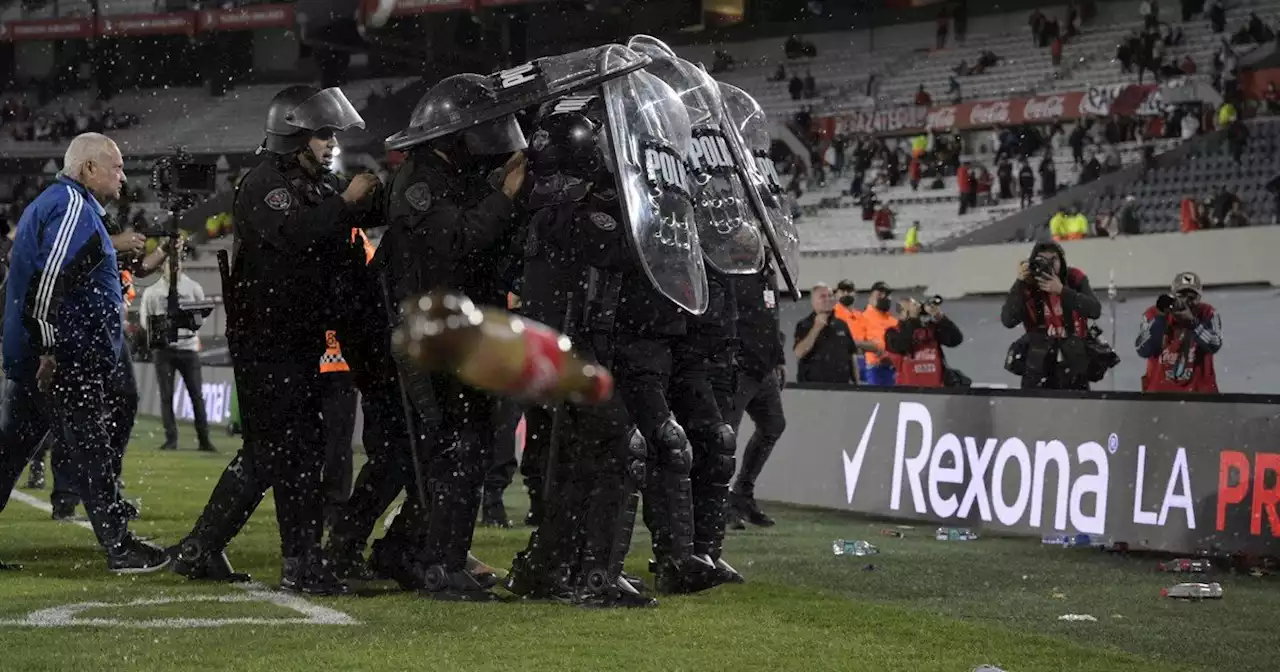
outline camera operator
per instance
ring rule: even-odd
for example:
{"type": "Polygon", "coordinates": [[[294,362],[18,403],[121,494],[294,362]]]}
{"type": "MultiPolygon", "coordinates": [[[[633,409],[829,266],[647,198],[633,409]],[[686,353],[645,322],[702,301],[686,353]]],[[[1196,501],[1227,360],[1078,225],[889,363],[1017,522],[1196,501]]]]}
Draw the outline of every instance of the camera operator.
{"type": "Polygon", "coordinates": [[[1088,320],[1100,318],[1101,306],[1082,270],[1068,266],[1062,247],[1053,241],[1035,244],[1030,259],[1019,263],[1017,277],[1010,290],[1001,312],[1001,322],[1007,328],[1024,327],[1026,334],[1012,345],[1005,368],[1022,378],[1021,389],[1088,389],[1089,354],[1084,342],[1089,333],[1088,320]]]}
{"type": "Polygon", "coordinates": [[[897,385],[939,388],[946,385],[946,362],[942,347],[956,347],[963,343],[963,336],[959,328],[942,311],[940,297],[935,297],[923,305],[911,297],[901,303],[902,322],[888,329],[885,334],[886,349],[903,357],[897,372],[897,385]]]}
{"type": "Polygon", "coordinates": [[[1142,380],[1142,391],[1147,392],[1184,392],[1214,394],[1218,393],[1213,357],[1222,347],[1221,319],[1211,305],[1202,301],[1202,283],[1197,273],[1185,272],[1175,277],[1169,294],[1161,295],[1153,306],[1145,311],[1142,325],[1136,344],[1137,353],[1147,360],[1147,368],[1142,380]]]}
{"type": "MultiPolygon", "coordinates": [[[[178,340],[173,343],[165,342],[153,352],[156,373],[160,388],[162,416],[165,438],[159,450],[176,450],[178,435],[173,406],[175,372],[180,373],[191,401],[199,448],[202,452],[217,452],[209,438],[207,418],[202,391],[202,374],[199,353],[200,345],[198,332],[183,328],[178,330],[178,340]]],[[[166,268],[160,280],[148,287],[143,293],[140,320],[143,330],[149,332],[156,322],[154,318],[167,315],[170,269],[166,268]]],[[[178,295],[182,302],[204,301],[204,290],[199,284],[184,273],[180,258],[174,258],[165,265],[177,263],[178,295]]]]}

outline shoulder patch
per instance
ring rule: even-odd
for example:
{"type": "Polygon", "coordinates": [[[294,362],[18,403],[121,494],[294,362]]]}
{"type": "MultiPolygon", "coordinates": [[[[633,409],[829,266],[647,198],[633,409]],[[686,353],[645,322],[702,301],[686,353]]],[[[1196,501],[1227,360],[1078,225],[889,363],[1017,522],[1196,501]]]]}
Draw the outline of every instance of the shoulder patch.
{"type": "Polygon", "coordinates": [[[612,217],[605,213],[596,211],[589,214],[590,221],[598,228],[606,232],[615,230],[619,223],[612,217]]]}
{"type": "Polygon", "coordinates": [[[269,192],[264,199],[267,206],[274,210],[281,211],[287,210],[292,204],[292,197],[287,188],[280,187],[269,192]]]}
{"type": "Polygon", "coordinates": [[[422,212],[428,211],[432,203],[432,196],[430,186],[425,182],[418,182],[409,186],[404,193],[405,198],[413,209],[422,212]]]}

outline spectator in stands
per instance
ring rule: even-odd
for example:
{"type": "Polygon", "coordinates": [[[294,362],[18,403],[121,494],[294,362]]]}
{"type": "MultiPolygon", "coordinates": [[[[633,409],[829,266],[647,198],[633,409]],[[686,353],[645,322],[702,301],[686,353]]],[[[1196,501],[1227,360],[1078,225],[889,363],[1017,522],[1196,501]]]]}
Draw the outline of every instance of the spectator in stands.
{"type": "Polygon", "coordinates": [[[1038,9],[1034,9],[1028,20],[1028,25],[1031,31],[1033,39],[1033,45],[1037,47],[1043,47],[1045,44],[1042,37],[1045,23],[1045,15],[1038,9]]]}
{"type": "Polygon", "coordinates": [[[919,233],[920,225],[920,221],[914,221],[908,230],[904,242],[904,252],[908,254],[913,254],[920,251],[919,233]]]}
{"type": "Polygon", "coordinates": [[[1249,226],[1249,221],[1242,202],[1237,198],[1232,204],[1224,222],[1224,228],[1241,228],[1249,226]]]}
{"type": "Polygon", "coordinates": [[[1121,67],[1121,72],[1126,74],[1131,72],[1137,49],[1138,41],[1136,34],[1131,32],[1128,36],[1121,40],[1116,49],[1115,56],[1121,67]]]}
{"type": "Polygon", "coordinates": [[[1222,0],[1208,0],[1207,7],[1207,12],[1213,34],[1220,34],[1225,30],[1226,16],[1226,11],[1222,0]]]}
{"type": "Polygon", "coordinates": [[[1064,208],[1059,208],[1057,212],[1050,218],[1049,225],[1050,233],[1052,240],[1059,242],[1063,241],[1067,239],[1067,214],[1064,208]]]}
{"type": "Polygon", "coordinates": [[[1079,35],[1079,23],[1080,19],[1078,9],[1074,1],[1068,3],[1066,18],[1066,24],[1063,38],[1065,39],[1079,35]]]}
{"type": "Polygon", "coordinates": [[[1046,152],[1040,164],[1039,169],[1041,187],[1043,198],[1048,199],[1055,196],[1058,188],[1056,169],[1051,153],[1046,152]]]}
{"type": "Polygon", "coordinates": [[[920,84],[914,99],[915,105],[929,107],[932,103],[931,97],[925,89],[924,84],[920,84]]]}
{"type": "Polygon", "coordinates": [[[842,384],[855,384],[859,382],[856,360],[858,348],[848,327],[843,321],[833,318],[834,303],[831,288],[823,282],[812,287],[810,294],[812,313],[797,323],[794,334],[795,344],[793,349],[798,365],[797,382],[818,382],[842,384]]]}
{"type": "Polygon", "coordinates": [[[782,63],[779,63],[774,73],[768,81],[775,82],[782,82],[787,81],[787,75],[785,67],[782,63]]]}
{"type": "Polygon", "coordinates": [[[900,355],[896,380],[897,385],[918,387],[939,388],[946,385],[947,369],[943,347],[953,348],[963,344],[964,338],[958,327],[942,313],[940,299],[929,301],[922,306],[917,300],[909,298],[901,303],[902,322],[886,331],[885,340],[886,348],[891,354],[900,355]]]}
{"type": "Polygon", "coordinates": [[[1018,177],[1020,192],[1020,208],[1025,209],[1033,204],[1034,200],[1035,182],[1035,177],[1032,169],[1026,156],[1024,156],[1021,161],[1018,177]]]}
{"type": "Polygon", "coordinates": [[[1118,223],[1114,214],[1111,210],[1103,210],[1096,216],[1094,227],[1094,235],[1097,237],[1115,237],[1118,223]]]}
{"type": "Polygon", "coordinates": [[[787,59],[793,59],[805,57],[804,43],[795,35],[790,35],[784,43],[784,54],[787,59]]]}
{"type": "Polygon", "coordinates": [[[964,161],[956,173],[959,202],[959,210],[958,214],[962,216],[966,214],[970,206],[969,194],[971,187],[976,187],[974,177],[971,173],[969,161],[964,161]]]}
{"type": "Polygon", "coordinates": [[[1228,124],[1227,131],[1227,143],[1229,151],[1237,165],[1241,165],[1243,154],[1247,147],[1250,136],[1250,132],[1245,122],[1239,118],[1235,118],[1228,124]]]}
{"type": "Polygon", "coordinates": [[[1199,218],[1200,209],[1198,204],[1195,200],[1188,197],[1183,199],[1180,204],[1180,223],[1179,230],[1183,233],[1188,233],[1201,229],[1199,218]]]}
{"type": "Polygon", "coordinates": [[[884,342],[885,331],[899,323],[891,313],[892,305],[890,298],[892,291],[886,283],[877,281],[872,287],[868,302],[857,323],[858,331],[853,335],[864,353],[864,367],[862,380],[869,385],[890,386],[894,385],[894,373],[890,361],[885,357],[884,342]]]}
{"type": "Polygon", "coordinates": [[[1013,198],[1013,170],[1011,160],[1006,156],[1000,160],[997,169],[998,195],[998,200],[1008,200],[1013,198]]]}
{"type": "Polygon", "coordinates": [[[951,104],[956,105],[962,102],[961,86],[955,76],[949,76],[948,94],[951,104]]]}
{"type": "Polygon", "coordinates": [[[1060,37],[1056,37],[1053,41],[1050,48],[1051,54],[1051,64],[1056,67],[1061,65],[1062,54],[1063,50],[1063,39],[1060,37]]]}
{"type": "Polygon", "coordinates": [[[1139,12],[1144,22],[1144,30],[1150,30],[1158,26],[1158,20],[1159,9],[1157,0],[1143,0],[1139,7],[1139,12]]]}
{"type": "Polygon", "coordinates": [[[1085,164],[1079,175],[1079,184],[1083,185],[1094,181],[1101,177],[1102,171],[1102,166],[1097,157],[1096,151],[1091,151],[1085,164]]]}
{"type": "Polygon", "coordinates": [[[813,98],[817,96],[816,85],[816,81],[811,71],[807,69],[803,81],[803,95],[807,98],[813,98]]]}
{"type": "Polygon", "coordinates": [[[1220,317],[1211,305],[1202,301],[1202,281],[1195,272],[1183,272],[1174,277],[1170,293],[1158,298],[1155,305],[1145,311],[1140,331],[1135,343],[1137,354],[1147,360],[1146,372],[1142,378],[1142,392],[1172,392],[1218,394],[1213,358],[1220,350],[1223,343],[1220,317]]]}
{"type": "Polygon", "coordinates": [[[881,241],[888,241],[894,239],[894,224],[895,216],[893,212],[887,204],[883,204],[876,213],[874,219],[874,229],[877,239],[881,241]]]}
{"type": "Polygon", "coordinates": [[[1210,213],[1210,225],[1214,228],[1225,228],[1228,216],[1239,199],[1236,195],[1228,191],[1224,186],[1218,185],[1213,188],[1213,192],[1208,202],[1208,206],[1210,213]]]}
{"type": "Polygon", "coordinates": [[[1090,141],[1088,131],[1090,122],[1086,119],[1081,119],[1075,126],[1068,137],[1068,144],[1072,152],[1073,162],[1074,166],[1080,166],[1083,162],[1083,152],[1085,144],[1090,141]]]}
{"type": "Polygon", "coordinates": [[[1275,176],[1265,186],[1266,191],[1272,195],[1274,200],[1273,210],[1272,225],[1280,224],[1280,176],[1275,176]]]}
{"type": "Polygon", "coordinates": [[[913,192],[917,191],[922,177],[922,168],[921,157],[913,156],[910,160],[908,171],[909,182],[913,192]]]}
{"type": "Polygon", "coordinates": [[[1190,54],[1187,54],[1184,58],[1179,67],[1179,69],[1183,75],[1195,75],[1197,70],[1196,65],[1190,54]]]}
{"type": "Polygon", "coordinates": [[[1087,276],[1081,271],[1068,265],[1062,247],[1056,243],[1036,243],[1030,258],[1019,263],[1016,279],[1009,292],[1001,312],[1001,322],[1007,328],[1024,327],[1025,333],[1010,349],[1005,368],[1020,376],[1022,389],[1088,389],[1088,356],[1083,339],[1088,335],[1088,320],[1101,317],[1101,305],[1091,289],[1087,276]],[[1032,261],[1044,272],[1033,272],[1032,261]]]}
{"type": "Polygon", "coordinates": [[[1278,93],[1274,82],[1269,82],[1264,94],[1265,110],[1268,115],[1275,115],[1280,114],[1280,95],[1278,93]]]}
{"type": "Polygon", "coordinates": [[[938,13],[936,21],[936,49],[941,50],[945,48],[947,36],[949,31],[950,20],[947,8],[944,6],[938,13]]]}
{"type": "Polygon", "coordinates": [[[1141,232],[1141,225],[1137,215],[1137,198],[1133,195],[1127,195],[1119,211],[1116,215],[1117,225],[1117,235],[1139,235],[1141,232]]]}
{"type": "Polygon", "coordinates": [[[804,82],[798,74],[794,74],[789,82],[788,89],[792,100],[799,100],[802,98],[805,89],[804,82]]]}

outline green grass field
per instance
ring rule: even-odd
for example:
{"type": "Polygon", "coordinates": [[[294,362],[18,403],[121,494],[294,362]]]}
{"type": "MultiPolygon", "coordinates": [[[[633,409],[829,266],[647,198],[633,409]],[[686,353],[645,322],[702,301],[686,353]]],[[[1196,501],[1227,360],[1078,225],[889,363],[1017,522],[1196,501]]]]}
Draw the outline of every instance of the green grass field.
{"type": "MultiPolygon", "coordinates": [[[[448,670],[929,670],[966,672],[984,662],[1015,672],[1038,670],[1276,670],[1280,579],[1220,574],[1226,599],[1194,604],[1160,598],[1159,589],[1175,580],[1154,570],[1154,561],[1040,546],[1037,540],[985,539],[974,542],[936,542],[929,526],[917,526],[902,540],[878,535],[885,525],[838,513],[771,507],[780,523],[773,529],[731,533],[726,556],[751,582],[689,597],[664,598],[656,611],[601,612],[538,604],[447,605],[396,592],[306,601],[348,615],[354,625],[323,625],[290,622],[308,618],[280,599],[223,585],[192,584],[168,572],[134,577],[110,576],[88,529],[49,520],[49,515],[15,498],[0,521],[0,557],[25,564],[24,572],[0,574],[0,635],[0,670],[448,670]],[[96,619],[99,624],[50,627],[15,626],[34,612],[69,605],[76,619],[96,619]],[[871,558],[833,557],[830,543],[837,538],[865,538],[879,545],[883,553],[871,558]],[[251,619],[217,627],[125,627],[159,619],[251,619]],[[1063,622],[1059,615],[1092,614],[1098,622],[1063,622]]],[[[140,502],[144,517],[133,528],[166,544],[178,540],[194,521],[237,442],[223,438],[221,455],[196,454],[188,428],[181,453],[160,453],[157,423],[140,421],[126,466],[127,496],[140,502]]],[[[279,557],[274,514],[269,498],[229,550],[235,564],[270,586],[278,579],[279,557]]],[[[490,564],[505,566],[527,539],[528,529],[478,531],[474,551],[490,564]]],[[[647,533],[638,532],[629,569],[641,574],[647,559],[647,533]]],[[[513,518],[522,513],[518,485],[507,494],[513,518]]]]}

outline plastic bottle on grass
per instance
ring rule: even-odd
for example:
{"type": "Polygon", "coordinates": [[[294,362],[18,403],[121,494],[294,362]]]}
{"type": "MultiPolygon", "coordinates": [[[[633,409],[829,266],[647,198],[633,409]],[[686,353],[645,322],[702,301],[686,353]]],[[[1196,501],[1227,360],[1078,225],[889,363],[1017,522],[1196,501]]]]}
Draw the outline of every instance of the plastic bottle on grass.
{"type": "Polygon", "coordinates": [[[1212,563],[1206,559],[1190,559],[1181,558],[1159,563],[1159,569],[1164,572],[1187,573],[1206,573],[1212,571],[1212,563]]]}
{"type": "Polygon", "coordinates": [[[1221,599],[1223,595],[1223,589],[1219,583],[1183,583],[1161,590],[1161,595],[1165,597],[1196,600],[1207,599],[1221,599]]]}
{"type": "Polygon", "coordinates": [[[866,541],[862,540],[845,540],[841,539],[833,542],[832,546],[833,554],[837,556],[864,556],[875,555],[879,553],[878,548],[866,541]]]}

